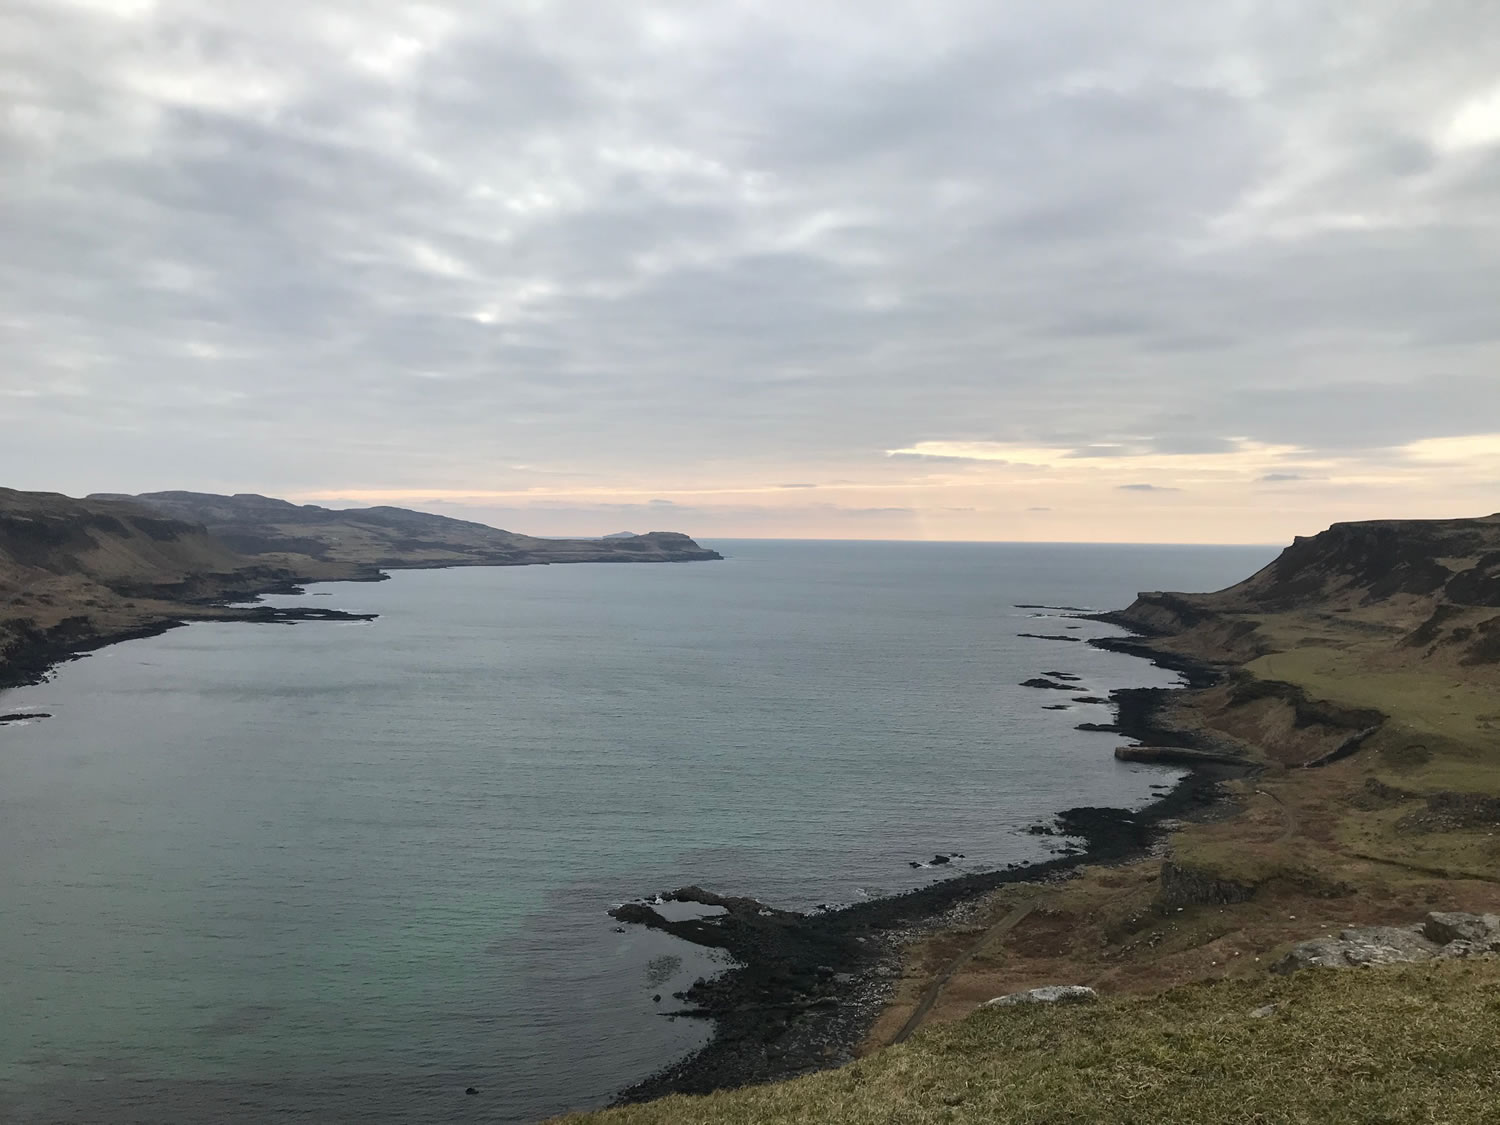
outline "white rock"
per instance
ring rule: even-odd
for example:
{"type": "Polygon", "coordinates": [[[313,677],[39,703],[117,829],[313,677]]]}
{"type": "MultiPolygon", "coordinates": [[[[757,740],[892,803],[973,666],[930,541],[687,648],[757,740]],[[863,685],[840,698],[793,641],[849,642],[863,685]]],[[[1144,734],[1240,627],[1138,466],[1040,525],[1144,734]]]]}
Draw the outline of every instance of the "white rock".
{"type": "Polygon", "coordinates": [[[1080,985],[1052,985],[1000,996],[985,1002],[984,1007],[1040,1003],[1069,1003],[1092,1002],[1098,999],[1095,989],[1080,985]]]}

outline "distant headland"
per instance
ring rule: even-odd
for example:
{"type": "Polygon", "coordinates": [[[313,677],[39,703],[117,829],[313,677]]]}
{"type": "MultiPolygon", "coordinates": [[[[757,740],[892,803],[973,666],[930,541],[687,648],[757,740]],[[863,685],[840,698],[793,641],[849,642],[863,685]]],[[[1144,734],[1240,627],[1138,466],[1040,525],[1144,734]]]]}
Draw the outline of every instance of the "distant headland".
{"type": "Polygon", "coordinates": [[[453,518],[393,507],[336,510],[250,494],[232,496],[176,491],[138,495],[96,494],[80,500],[59,494],[0,489],[0,688],[35,681],[60,659],[113,641],[157,633],[191,620],[288,621],[302,619],[360,619],[336,610],[286,610],[248,603],[264,594],[294,592],[304,583],[335,580],[378,581],[393,569],[528,565],[593,562],[630,563],[718,560],[722,556],[681,533],[662,532],[597,539],[542,539],[453,518]]]}

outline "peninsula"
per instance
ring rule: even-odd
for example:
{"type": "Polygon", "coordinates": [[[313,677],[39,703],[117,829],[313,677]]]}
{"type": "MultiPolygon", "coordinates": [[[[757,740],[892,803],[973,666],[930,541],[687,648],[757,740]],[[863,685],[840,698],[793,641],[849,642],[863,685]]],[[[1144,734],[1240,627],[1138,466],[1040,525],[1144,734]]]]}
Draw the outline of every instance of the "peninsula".
{"type": "Polygon", "coordinates": [[[452,518],[392,507],[336,510],[253,495],[224,496],[186,492],[159,492],[136,497],[104,494],[77,499],[57,494],[0,489],[0,688],[36,680],[61,658],[111,642],[156,633],[191,620],[284,621],[302,619],[347,619],[355,616],[328,609],[282,610],[248,603],[267,593],[296,591],[303,583],[339,580],[376,581],[395,569],[599,562],[628,563],[713,560],[722,557],[680,533],[662,532],[604,539],[541,539],[452,518]]]}
{"type": "Polygon", "coordinates": [[[813,916],[790,915],[687,887],[679,896],[727,906],[724,920],[683,928],[634,905],[617,916],[710,944],[716,924],[747,969],[688,993],[688,999],[723,1016],[733,1041],[708,1048],[733,1064],[718,1078],[686,1063],[626,1094],[626,1100],[683,1090],[720,1092],[629,1105],[586,1118],[610,1125],[736,1121],[1318,1121],[1489,1120],[1500,1048],[1490,1028],[1500,988],[1500,594],[1500,515],[1477,519],[1348,523],[1297,541],[1257,575],[1217,594],[1144,593],[1127,609],[1101,616],[1135,635],[1094,641],[1186,673],[1186,688],[1116,691],[1122,759],[1187,767],[1186,779],[1160,804],[1137,813],[1069,809],[1049,831],[1086,841],[1088,852],[1019,871],[963,876],[903,897],[813,916]],[[776,984],[800,966],[784,949],[793,936],[816,950],[829,973],[807,967],[790,991],[776,984]],[[822,1069],[792,1081],[724,1090],[740,1081],[822,1069]],[[735,994],[747,976],[760,993],[735,994]],[[752,1019],[772,1007],[779,1022],[752,1019]]]}

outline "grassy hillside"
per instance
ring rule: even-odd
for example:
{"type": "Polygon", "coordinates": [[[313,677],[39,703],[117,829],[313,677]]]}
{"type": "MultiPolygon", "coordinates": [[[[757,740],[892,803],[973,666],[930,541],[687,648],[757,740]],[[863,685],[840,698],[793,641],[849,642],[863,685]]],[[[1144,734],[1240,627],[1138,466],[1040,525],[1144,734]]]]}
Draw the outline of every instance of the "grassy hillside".
{"type": "Polygon", "coordinates": [[[1378,521],[1338,524],[1315,536],[1298,539],[1267,567],[1239,584],[1212,594],[1144,593],[1115,619],[1151,634],[1170,637],[1174,651],[1190,651],[1211,660],[1241,661],[1274,652],[1313,647],[1356,652],[1362,659],[1380,653],[1383,667],[1440,667],[1452,670],[1500,664],[1500,514],[1483,518],[1422,521],[1378,521]]]}
{"type": "Polygon", "coordinates": [[[920,1124],[955,1123],[1201,1125],[1248,1121],[1328,1125],[1381,1122],[1485,1122],[1495,1120],[1500,1038],[1493,1031],[1500,1012],[1500,961],[1488,961],[1311,973],[1186,985],[1153,996],[1118,996],[1090,1005],[983,1008],[961,1022],[935,1028],[845,1068],[788,1082],[695,1098],[671,1097],[650,1104],[566,1118],[577,1125],[735,1125],[764,1122],[920,1124]],[[1251,1015],[1274,1003],[1271,1014],[1251,1015]]]}
{"type": "Polygon", "coordinates": [[[79,500],[60,495],[0,489],[0,686],[33,679],[70,650],[90,647],[109,639],[153,631],[186,617],[232,615],[220,603],[311,579],[360,576],[359,568],[330,562],[295,571],[271,561],[244,556],[208,533],[202,525],[169,517],[133,503],[103,499],[79,500]]]}
{"type": "Polygon", "coordinates": [[[77,500],[60,495],[0,489],[0,588],[14,593],[22,584],[51,577],[74,577],[114,589],[202,572],[228,572],[245,565],[246,560],[207,533],[200,524],[163,517],[138,505],[106,500],[77,500]]]}
{"type": "Polygon", "coordinates": [[[162,629],[190,618],[285,620],[297,616],[338,616],[337,611],[229,607],[225,603],[310,581],[380,578],[384,569],[577,562],[664,562],[720,558],[679,533],[655,533],[600,541],[535,539],[479,524],[392,507],[337,511],[251,495],[228,497],[186,492],[154,493],[140,498],[103,494],[80,500],[57,494],[0,489],[0,687],[33,680],[71,652],[162,629]]]}

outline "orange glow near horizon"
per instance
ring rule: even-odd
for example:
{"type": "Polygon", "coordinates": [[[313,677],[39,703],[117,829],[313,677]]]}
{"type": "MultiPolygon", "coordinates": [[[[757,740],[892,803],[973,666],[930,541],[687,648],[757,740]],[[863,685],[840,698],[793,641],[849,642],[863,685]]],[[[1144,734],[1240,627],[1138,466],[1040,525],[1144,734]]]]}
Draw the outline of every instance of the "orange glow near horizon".
{"type": "Polygon", "coordinates": [[[777,476],[804,481],[796,485],[735,480],[724,474],[686,487],[662,481],[569,477],[578,484],[503,488],[452,487],[325,488],[293,494],[300,502],[418,506],[536,534],[594,534],[620,530],[672,529],[703,537],[1196,543],[1280,543],[1345,519],[1470,517],[1500,510],[1500,433],[1420,441],[1394,449],[1335,456],[1233,439],[1218,453],[1163,453],[1114,446],[1081,456],[1073,450],[975,442],[918,442],[857,466],[785,466],[777,476]]]}

